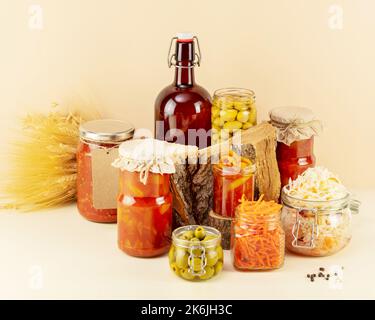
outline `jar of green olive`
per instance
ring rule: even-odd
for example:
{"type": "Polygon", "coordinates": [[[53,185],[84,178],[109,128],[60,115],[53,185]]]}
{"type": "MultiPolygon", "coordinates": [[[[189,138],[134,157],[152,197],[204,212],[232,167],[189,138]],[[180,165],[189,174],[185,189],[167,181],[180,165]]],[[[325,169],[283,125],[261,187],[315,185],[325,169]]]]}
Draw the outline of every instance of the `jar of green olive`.
{"type": "Polygon", "coordinates": [[[209,279],[221,272],[223,265],[223,250],[221,246],[221,234],[217,229],[210,227],[193,225],[176,228],[172,235],[172,244],[169,253],[169,263],[172,270],[176,275],[186,280],[196,281],[209,279]]]}
{"type": "Polygon", "coordinates": [[[252,90],[240,88],[224,88],[224,89],[215,90],[212,105],[212,145],[229,139],[236,132],[240,132],[240,130],[245,130],[257,124],[257,110],[255,104],[255,94],[252,90]]]}

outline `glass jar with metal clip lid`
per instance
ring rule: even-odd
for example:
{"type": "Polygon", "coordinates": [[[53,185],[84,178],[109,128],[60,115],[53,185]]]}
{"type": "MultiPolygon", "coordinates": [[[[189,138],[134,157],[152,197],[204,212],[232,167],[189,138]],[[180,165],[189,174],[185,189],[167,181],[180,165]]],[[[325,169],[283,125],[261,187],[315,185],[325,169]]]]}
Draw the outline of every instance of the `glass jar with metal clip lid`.
{"type": "Polygon", "coordinates": [[[327,200],[307,200],[288,195],[287,190],[288,186],[285,186],[282,191],[281,199],[283,204],[282,215],[282,221],[286,236],[286,246],[288,250],[295,253],[308,256],[326,256],[334,254],[347,246],[351,239],[351,224],[352,214],[358,214],[360,202],[353,199],[349,193],[337,199],[327,200]]]}
{"type": "Polygon", "coordinates": [[[210,227],[194,225],[179,227],[173,231],[172,238],[173,242],[169,252],[169,261],[170,267],[175,274],[186,280],[198,281],[201,280],[208,280],[221,272],[223,265],[223,250],[221,246],[221,233],[217,229],[210,227]]]}

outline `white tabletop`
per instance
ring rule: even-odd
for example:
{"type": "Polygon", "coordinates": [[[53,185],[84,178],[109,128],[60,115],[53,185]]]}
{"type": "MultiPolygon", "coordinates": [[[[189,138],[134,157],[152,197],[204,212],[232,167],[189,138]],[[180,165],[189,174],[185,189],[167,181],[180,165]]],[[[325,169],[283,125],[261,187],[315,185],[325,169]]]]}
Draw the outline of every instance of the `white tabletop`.
{"type": "Polygon", "coordinates": [[[0,213],[0,299],[39,299],[277,299],[298,298],[324,299],[375,298],[375,190],[357,192],[357,196],[362,202],[360,215],[353,217],[353,239],[347,248],[333,256],[321,258],[310,258],[287,254],[283,269],[267,272],[239,272],[234,270],[231,264],[230,252],[226,252],[224,270],[220,275],[206,282],[189,282],[176,277],[169,269],[167,257],[144,259],[130,257],[120,251],[116,243],[116,224],[99,224],[88,222],[78,214],[74,205],[48,211],[32,213],[19,213],[4,211],[0,213]],[[317,278],[312,284],[306,277],[307,273],[316,272],[319,267],[332,268],[336,266],[344,266],[342,284],[317,278]]]}

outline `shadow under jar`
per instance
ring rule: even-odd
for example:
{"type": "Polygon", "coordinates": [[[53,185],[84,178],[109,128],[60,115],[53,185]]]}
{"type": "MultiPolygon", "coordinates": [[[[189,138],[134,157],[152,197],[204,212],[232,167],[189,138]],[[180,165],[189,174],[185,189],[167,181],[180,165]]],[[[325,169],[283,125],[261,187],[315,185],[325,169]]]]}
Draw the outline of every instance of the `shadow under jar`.
{"type": "Polygon", "coordinates": [[[77,151],[77,207],[80,214],[87,219],[94,222],[107,223],[115,223],[117,220],[117,209],[116,201],[118,189],[118,170],[111,166],[112,161],[117,158],[119,145],[123,142],[132,138],[134,131],[134,127],[130,124],[122,121],[104,119],[91,121],[84,123],[80,126],[80,140],[77,151]]]}
{"type": "Polygon", "coordinates": [[[286,234],[286,246],[289,251],[299,254],[309,256],[326,256],[334,254],[346,247],[352,238],[351,225],[352,213],[357,214],[359,210],[359,202],[352,199],[349,193],[345,196],[336,200],[326,200],[322,201],[314,200],[304,200],[287,195],[284,187],[281,198],[283,203],[282,216],[283,227],[286,234]]]}

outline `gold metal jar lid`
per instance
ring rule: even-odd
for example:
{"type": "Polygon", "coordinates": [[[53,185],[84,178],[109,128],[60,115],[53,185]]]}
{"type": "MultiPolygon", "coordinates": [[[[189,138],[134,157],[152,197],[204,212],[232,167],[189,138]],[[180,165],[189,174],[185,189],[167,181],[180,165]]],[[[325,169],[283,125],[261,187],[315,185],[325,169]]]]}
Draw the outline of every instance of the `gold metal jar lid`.
{"type": "Polygon", "coordinates": [[[118,120],[108,119],[100,119],[86,122],[80,125],[79,131],[81,138],[88,141],[106,143],[117,143],[125,141],[132,138],[134,133],[135,129],[133,125],[127,122],[118,120]]]}

